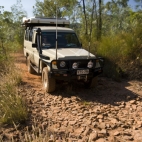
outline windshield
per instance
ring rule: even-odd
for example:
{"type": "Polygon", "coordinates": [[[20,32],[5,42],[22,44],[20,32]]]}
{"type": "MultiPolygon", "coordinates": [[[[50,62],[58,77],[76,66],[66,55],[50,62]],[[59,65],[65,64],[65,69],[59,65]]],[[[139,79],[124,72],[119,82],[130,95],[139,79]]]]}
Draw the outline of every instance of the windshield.
{"type": "MultiPolygon", "coordinates": [[[[75,33],[62,32],[58,32],[57,35],[57,47],[60,48],[81,48],[81,46],[75,33]]],[[[56,32],[42,32],[41,35],[41,41],[42,41],[41,43],[43,48],[55,48],[56,46],[56,32]]]]}

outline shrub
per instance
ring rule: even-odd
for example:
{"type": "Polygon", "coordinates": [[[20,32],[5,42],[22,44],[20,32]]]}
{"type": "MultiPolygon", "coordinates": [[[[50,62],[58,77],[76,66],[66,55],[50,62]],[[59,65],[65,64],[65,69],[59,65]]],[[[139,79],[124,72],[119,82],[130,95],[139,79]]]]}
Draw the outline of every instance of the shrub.
{"type": "Polygon", "coordinates": [[[117,80],[123,76],[127,76],[127,75],[131,76],[132,70],[135,68],[140,68],[140,67],[142,64],[142,54],[141,49],[142,51],[142,44],[141,37],[142,30],[139,28],[135,28],[131,33],[125,32],[124,31],[119,33],[114,36],[112,36],[102,37],[102,41],[98,44],[97,50],[97,54],[102,56],[106,59],[105,60],[104,74],[117,80]],[[131,63],[133,63],[132,67],[131,64],[131,63]]]}
{"type": "Polygon", "coordinates": [[[12,63],[8,61],[6,61],[4,66],[5,66],[4,70],[3,71],[0,75],[1,76],[0,87],[0,108],[1,106],[0,113],[0,123],[4,123],[9,124],[16,123],[14,124],[19,123],[25,121],[27,117],[27,113],[26,106],[22,98],[18,92],[18,85],[21,81],[21,76],[12,63]]]}

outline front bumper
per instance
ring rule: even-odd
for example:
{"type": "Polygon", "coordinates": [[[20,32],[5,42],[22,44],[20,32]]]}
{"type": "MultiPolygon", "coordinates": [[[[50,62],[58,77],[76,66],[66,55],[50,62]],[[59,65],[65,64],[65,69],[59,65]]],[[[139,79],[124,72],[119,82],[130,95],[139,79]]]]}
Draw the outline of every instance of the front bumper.
{"type": "Polygon", "coordinates": [[[89,74],[88,72],[88,74],[77,74],[77,71],[80,70],[80,71],[84,70],[88,70],[88,69],[77,69],[75,70],[76,69],[68,70],[53,70],[50,72],[50,76],[56,79],[69,81],[70,80],[84,80],[86,81],[91,79],[95,77],[96,76],[100,75],[103,71],[103,68],[101,67],[99,68],[93,69],[89,69],[89,74]]]}
{"type": "Polygon", "coordinates": [[[56,79],[67,80],[71,80],[75,79],[79,80],[83,79],[87,80],[85,79],[89,80],[95,77],[96,76],[97,76],[103,72],[103,68],[104,62],[103,58],[97,58],[95,59],[88,59],[72,60],[64,60],[64,62],[66,63],[65,67],[60,67],[60,64],[63,60],[53,60],[51,63],[50,70],[51,68],[50,72],[50,76],[56,78],[56,79]],[[93,63],[93,67],[91,68],[88,67],[88,65],[91,61],[93,63]],[[78,64],[78,67],[75,69],[74,70],[73,65],[74,63],[78,64]]]}

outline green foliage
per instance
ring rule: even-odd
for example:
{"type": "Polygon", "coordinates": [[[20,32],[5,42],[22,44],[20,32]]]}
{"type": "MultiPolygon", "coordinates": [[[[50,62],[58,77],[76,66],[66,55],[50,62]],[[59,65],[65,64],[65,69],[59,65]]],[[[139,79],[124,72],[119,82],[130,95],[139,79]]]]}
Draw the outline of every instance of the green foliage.
{"type": "Polygon", "coordinates": [[[22,98],[17,94],[16,93],[14,89],[16,89],[13,85],[13,84],[6,83],[4,87],[5,91],[1,92],[0,97],[0,103],[1,107],[0,114],[1,120],[0,118],[0,123],[12,124],[13,122],[15,123],[19,123],[24,122],[27,118],[27,111],[24,103],[23,102],[22,98]]]}
{"type": "Polygon", "coordinates": [[[0,28],[1,26],[0,31],[0,49],[4,50],[3,49],[3,47],[7,48],[7,50],[12,50],[17,46],[19,47],[17,48],[23,47],[23,39],[24,29],[21,28],[21,24],[22,18],[26,16],[26,12],[22,9],[21,1],[19,0],[17,0],[17,4],[12,6],[11,9],[12,12],[5,11],[1,14],[0,15],[0,28]]]}
{"type": "Polygon", "coordinates": [[[1,77],[0,84],[0,108],[1,106],[0,113],[0,123],[5,123],[9,124],[18,123],[25,121],[27,117],[27,112],[25,104],[22,98],[18,92],[18,86],[21,81],[21,77],[17,70],[14,66],[12,58],[9,55],[16,50],[23,46],[23,32],[21,28],[21,20],[24,15],[26,15],[22,11],[21,7],[19,7],[20,1],[17,1],[17,5],[12,6],[12,12],[4,11],[3,12],[0,16],[0,65],[0,79],[1,77]]]}
{"type": "Polygon", "coordinates": [[[126,43],[121,39],[120,38],[119,36],[111,37],[107,36],[109,37],[104,37],[102,38],[102,42],[100,44],[99,48],[97,50],[98,54],[100,54],[104,56],[102,57],[109,58],[111,60],[116,61],[117,61],[117,60],[123,53],[122,45],[126,43]]]}
{"type": "Polygon", "coordinates": [[[62,17],[71,15],[73,11],[72,10],[77,3],[77,0],[62,0],[58,1],[54,0],[50,1],[52,0],[46,0],[43,2],[39,1],[41,0],[36,0],[36,4],[33,8],[35,9],[33,11],[34,15],[39,16],[52,17],[56,17],[56,9],[57,11],[57,15],[58,17],[62,17]]]}
{"type": "Polygon", "coordinates": [[[141,40],[142,36],[141,32],[142,34],[141,24],[139,24],[130,32],[121,32],[115,35],[116,36],[111,36],[103,37],[101,42],[97,48],[97,53],[102,56],[106,59],[104,71],[104,74],[110,77],[117,79],[122,76],[125,74],[123,73],[128,73],[129,75],[129,70],[131,70],[138,67],[139,68],[142,64],[142,42],[141,40]],[[130,64],[133,60],[133,62],[137,61],[137,63],[139,59],[139,64],[133,64],[133,66],[135,67],[131,68],[130,64]]]}
{"type": "MultiPolygon", "coordinates": [[[[97,1],[93,0],[84,1],[85,5],[86,18],[85,20],[83,5],[83,1],[73,0],[59,0],[61,1],[52,0],[54,1],[48,0],[43,1],[37,0],[33,10],[35,16],[39,16],[54,17],[56,16],[56,9],[57,11],[58,17],[67,17],[71,22],[72,28],[76,30],[82,43],[84,48],[88,50],[90,45],[91,52],[102,56],[106,59],[106,63],[108,66],[105,71],[106,71],[106,75],[111,77],[111,73],[108,72],[113,69],[113,76],[117,76],[117,77],[121,76],[123,72],[128,72],[127,64],[133,61],[137,61],[140,63],[142,62],[141,55],[142,46],[141,41],[142,29],[141,31],[142,15],[142,11],[133,11],[128,5],[128,0],[120,0],[110,1],[104,4],[102,0],[97,1]],[[99,26],[99,17],[102,21],[102,27],[99,26]],[[101,40],[97,41],[98,34],[101,35],[101,40]],[[85,24],[87,20],[87,25],[85,24]],[[99,5],[101,2],[101,6],[99,5]]],[[[26,12],[24,11],[20,0],[17,0],[17,3],[11,7],[12,12],[4,11],[4,7],[0,7],[0,10],[4,12],[0,16],[0,26],[3,28],[0,28],[0,50],[2,50],[3,54],[0,54],[0,60],[4,60],[6,57],[7,51],[14,51],[19,48],[23,48],[23,37],[24,29],[21,28],[21,21],[24,16],[26,16],[26,12]]]]}
{"type": "Polygon", "coordinates": [[[0,86],[0,108],[1,106],[0,113],[0,123],[1,123],[11,124],[16,123],[14,124],[24,122],[27,118],[27,113],[26,106],[22,98],[18,92],[18,87],[17,87],[21,81],[21,76],[17,70],[14,66],[13,63],[9,62],[9,58],[7,62],[6,60],[5,63],[3,66],[5,66],[5,68],[3,72],[1,72],[0,77],[1,77],[0,86]]]}

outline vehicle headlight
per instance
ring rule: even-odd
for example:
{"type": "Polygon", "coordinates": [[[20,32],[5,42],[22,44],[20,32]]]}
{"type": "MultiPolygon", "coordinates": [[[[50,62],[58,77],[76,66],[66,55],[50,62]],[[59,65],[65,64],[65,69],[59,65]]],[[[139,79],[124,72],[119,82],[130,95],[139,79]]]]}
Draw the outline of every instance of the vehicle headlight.
{"type": "Polygon", "coordinates": [[[61,61],[60,63],[60,67],[64,68],[66,66],[66,62],[65,61],[61,61]]]}
{"type": "Polygon", "coordinates": [[[78,63],[74,62],[76,63],[73,63],[72,67],[73,69],[77,69],[78,67],[78,63]]]}
{"type": "Polygon", "coordinates": [[[88,68],[92,68],[93,66],[93,62],[91,61],[89,61],[87,66],[88,68]]]}
{"type": "Polygon", "coordinates": [[[53,69],[57,69],[57,62],[55,61],[52,62],[52,67],[53,69]]]}

